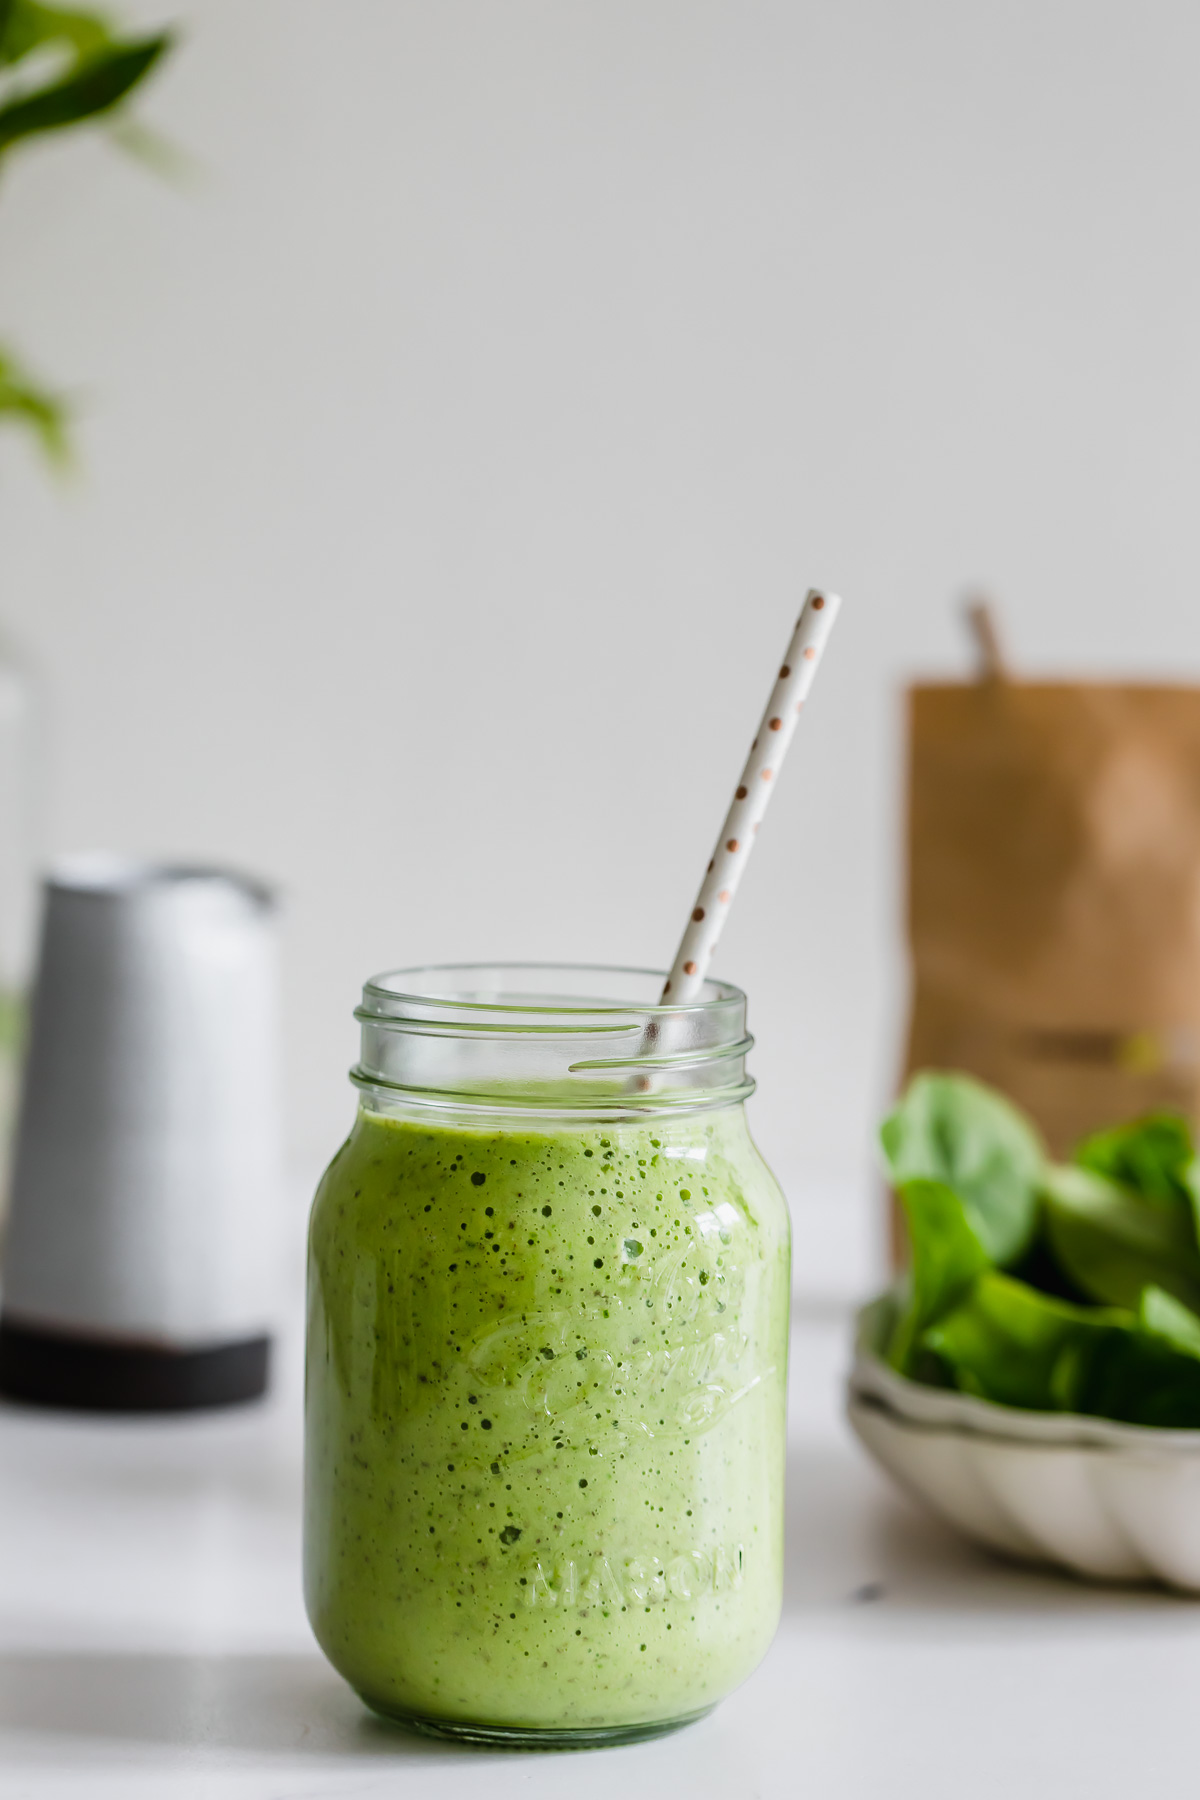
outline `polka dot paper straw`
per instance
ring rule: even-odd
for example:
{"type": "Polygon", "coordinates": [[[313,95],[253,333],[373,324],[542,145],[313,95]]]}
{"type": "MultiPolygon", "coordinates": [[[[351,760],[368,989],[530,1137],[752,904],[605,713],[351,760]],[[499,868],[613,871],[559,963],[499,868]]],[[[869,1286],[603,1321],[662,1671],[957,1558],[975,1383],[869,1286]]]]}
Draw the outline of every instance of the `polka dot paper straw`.
{"type": "Polygon", "coordinates": [[[696,999],[749,856],[841,603],[837,595],[810,588],[779,673],[661,997],[666,1003],[683,1004],[696,999]]]}

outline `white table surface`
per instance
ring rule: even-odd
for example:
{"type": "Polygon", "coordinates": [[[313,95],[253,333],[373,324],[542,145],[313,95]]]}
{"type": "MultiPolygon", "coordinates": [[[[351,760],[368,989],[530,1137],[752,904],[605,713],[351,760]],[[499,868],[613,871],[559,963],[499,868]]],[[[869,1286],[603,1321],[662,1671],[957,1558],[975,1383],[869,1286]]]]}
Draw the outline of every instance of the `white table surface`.
{"type": "Polygon", "coordinates": [[[171,1422],[90,1421],[0,1407],[0,1793],[5,1799],[174,1800],[406,1795],[452,1800],[459,1796],[686,1797],[971,1800],[1122,1796],[1173,1780],[1178,1794],[1196,1789],[1200,1608],[1162,1593],[1103,1591],[1003,1567],[974,1553],[887,1490],[848,1437],[838,1406],[849,1319],[830,1305],[799,1312],[793,1342],[787,1585],[783,1623],[767,1661],[745,1687],[697,1727],[648,1745],[567,1755],[478,1752],[422,1740],[374,1721],[323,1661],[308,1632],[298,1588],[298,1352],[286,1349],[276,1398],[265,1406],[171,1422]]]}

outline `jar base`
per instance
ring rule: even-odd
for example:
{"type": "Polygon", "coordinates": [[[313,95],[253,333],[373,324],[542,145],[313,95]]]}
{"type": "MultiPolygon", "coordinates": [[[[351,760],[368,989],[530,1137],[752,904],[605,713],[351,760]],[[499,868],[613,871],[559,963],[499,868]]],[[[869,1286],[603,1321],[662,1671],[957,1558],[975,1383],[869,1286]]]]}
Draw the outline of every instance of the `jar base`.
{"type": "Polygon", "coordinates": [[[591,1749],[627,1745],[670,1734],[704,1718],[715,1709],[712,1705],[668,1720],[621,1725],[550,1728],[495,1725],[434,1718],[393,1709],[360,1694],[368,1708],[378,1716],[427,1737],[495,1749],[528,1750],[556,1750],[591,1749]]]}

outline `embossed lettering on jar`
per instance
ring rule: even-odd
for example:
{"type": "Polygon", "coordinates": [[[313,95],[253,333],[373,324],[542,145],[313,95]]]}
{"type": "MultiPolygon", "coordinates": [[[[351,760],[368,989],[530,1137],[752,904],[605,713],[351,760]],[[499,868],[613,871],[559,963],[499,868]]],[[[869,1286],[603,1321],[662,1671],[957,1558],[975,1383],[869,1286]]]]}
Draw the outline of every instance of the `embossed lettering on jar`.
{"type": "Polygon", "coordinates": [[[330,1660],[373,1708],[431,1730],[487,1740],[582,1743],[649,1735],[705,1712],[753,1669],[774,1633],[780,1605],[788,1273],[787,1209],[746,1128],[744,996],[712,982],[694,1006],[655,1005],[656,977],[625,971],[533,968],[408,971],[375,979],[364,992],[359,1118],[319,1188],[310,1231],[305,1584],[312,1627],[330,1660]]]}

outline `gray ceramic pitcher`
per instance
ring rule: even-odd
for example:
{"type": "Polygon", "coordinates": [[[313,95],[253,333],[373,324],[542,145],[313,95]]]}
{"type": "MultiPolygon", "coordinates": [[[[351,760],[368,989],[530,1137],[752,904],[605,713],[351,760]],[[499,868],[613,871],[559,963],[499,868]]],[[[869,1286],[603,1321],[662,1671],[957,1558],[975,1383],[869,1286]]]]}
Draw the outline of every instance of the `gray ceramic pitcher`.
{"type": "Polygon", "coordinates": [[[122,1410],[216,1405],[254,1397],[266,1386],[280,1161],[274,905],[260,883],[218,869],[166,866],[92,855],[62,863],[46,882],[42,939],[13,1177],[11,1209],[0,1271],[0,1392],[40,1403],[122,1410]]]}

